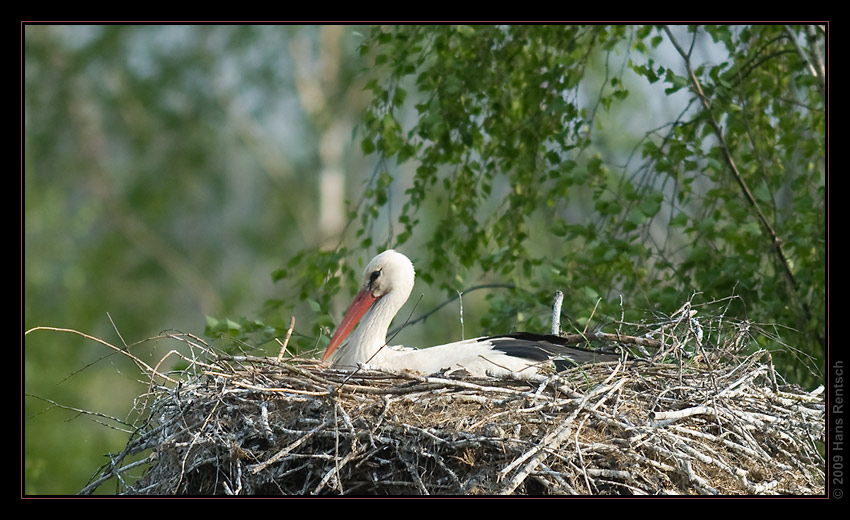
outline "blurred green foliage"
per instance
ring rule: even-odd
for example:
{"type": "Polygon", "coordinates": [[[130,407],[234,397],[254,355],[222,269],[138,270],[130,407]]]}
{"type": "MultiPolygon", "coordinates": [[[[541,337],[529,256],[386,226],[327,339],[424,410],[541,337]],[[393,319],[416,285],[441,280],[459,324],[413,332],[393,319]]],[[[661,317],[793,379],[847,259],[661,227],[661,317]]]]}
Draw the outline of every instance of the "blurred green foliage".
{"type": "MultiPolygon", "coordinates": [[[[26,25],[23,32],[23,117],[24,331],[37,326],[67,327],[122,346],[120,335],[129,343],[158,335],[164,328],[202,334],[208,317],[258,316],[265,300],[284,297],[269,275],[295,251],[317,244],[319,140],[329,114],[350,126],[340,145],[356,191],[356,173],[364,168],[357,144],[349,154],[352,122],[366,102],[357,76],[363,64],[356,50],[362,39],[355,26],[342,29],[314,26],[135,26],[26,25]],[[324,67],[334,72],[315,89],[298,82],[313,80],[324,67]],[[304,95],[321,95],[325,108],[307,108],[304,95]]],[[[26,335],[24,346],[24,493],[77,493],[109,453],[119,451],[127,439],[126,426],[58,408],[46,402],[104,413],[126,422],[136,397],[146,390],[134,364],[106,348],[73,334],[39,331],[26,335]]],[[[160,339],[133,350],[148,362],[159,359],[178,344],[160,339]]],[[[289,316],[264,316],[267,326],[247,320],[253,332],[289,322],[289,316]]]]}

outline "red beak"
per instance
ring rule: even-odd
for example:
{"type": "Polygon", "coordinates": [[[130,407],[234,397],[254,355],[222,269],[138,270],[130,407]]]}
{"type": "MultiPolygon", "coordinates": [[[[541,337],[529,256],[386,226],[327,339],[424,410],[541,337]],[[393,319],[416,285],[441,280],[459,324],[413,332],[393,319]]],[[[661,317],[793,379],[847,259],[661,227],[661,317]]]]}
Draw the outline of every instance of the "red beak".
{"type": "Polygon", "coordinates": [[[345,316],[332,337],[322,359],[324,361],[338,348],[343,341],[351,332],[365,313],[378,299],[372,295],[370,290],[367,287],[359,292],[346,312],[345,316]]]}

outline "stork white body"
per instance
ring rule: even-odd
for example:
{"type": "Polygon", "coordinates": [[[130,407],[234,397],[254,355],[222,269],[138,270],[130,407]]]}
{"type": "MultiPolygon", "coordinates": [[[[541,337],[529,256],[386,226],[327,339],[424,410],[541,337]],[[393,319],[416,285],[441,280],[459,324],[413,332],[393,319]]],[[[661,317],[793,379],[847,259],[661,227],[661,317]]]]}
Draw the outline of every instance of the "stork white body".
{"type": "Polygon", "coordinates": [[[432,374],[445,369],[462,369],[474,376],[498,375],[510,372],[538,371],[544,367],[552,368],[552,358],[567,359],[579,363],[605,356],[611,359],[612,354],[600,354],[578,348],[559,345],[557,337],[523,334],[477,338],[421,349],[386,346],[386,335],[392,320],[407,300],[414,285],[415,271],[411,262],[404,254],[389,249],[375,257],[365,268],[363,285],[332,338],[322,359],[329,360],[334,367],[351,369],[362,365],[399,371],[408,370],[426,374],[432,374]],[[341,344],[347,336],[348,342],[341,344]]]}

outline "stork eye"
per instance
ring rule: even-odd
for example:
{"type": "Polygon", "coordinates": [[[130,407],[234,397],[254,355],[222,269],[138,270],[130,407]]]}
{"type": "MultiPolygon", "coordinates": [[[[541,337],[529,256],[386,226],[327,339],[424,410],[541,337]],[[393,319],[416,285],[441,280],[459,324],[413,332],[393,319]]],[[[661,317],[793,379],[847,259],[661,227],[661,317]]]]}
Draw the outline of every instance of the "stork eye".
{"type": "Polygon", "coordinates": [[[370,278],[370,285],[374,284],[376,280],[380,277],[381,273],[381,271],[380,270],[376,270],[371,273],[370,278]]]}

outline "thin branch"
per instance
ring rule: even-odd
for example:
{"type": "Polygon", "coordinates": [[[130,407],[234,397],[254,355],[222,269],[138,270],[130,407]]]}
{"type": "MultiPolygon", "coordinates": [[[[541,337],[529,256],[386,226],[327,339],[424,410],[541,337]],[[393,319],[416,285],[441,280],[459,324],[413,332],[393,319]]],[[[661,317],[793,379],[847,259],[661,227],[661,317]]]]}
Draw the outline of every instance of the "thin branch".
{"type": "Polygon", "coordinates": [[[817,39],[812,27],[807,25],[807,40],[811,49],[811,56],[805,51],[798,41],[796,33],[788,24],[783,27],[801,58],[805,62],[810,73],[818,80],[818,84],[821,92],[825,92],[825,71],[820,56],[817,39]]]}
{"type": "Polygon", "coordinates": [[[499,288],[514,289],[516,285],[510,284],[504,284],[496,283],[494,284],[485,284],[474,286],[459,292],[458,294],[446,300],[435,307],[431,310],[415,319],[407,321],[401,326],[390,331],[389,335],[394,335],[402,329],[406,327],[425,320],[443,307],[451,303],[459,298],[460,294],[463,294],[478,290],[485,289],[499,288]]]}
{"type": "Polygon", "coordinates": [[[152,376],[157,376],[177,385],[177,381],[166,375],[159,372],[140,359],[124,349],[117,347],[101,339],[72,329],[54,327],[40,326],[29,329],[25,332],[25,336],[33,332],[38,331],[46,330],[58,332],[66,332],[73,333],[106,346],[111,349],[128,357],[142,369],[152,376]]]}
{"type": "Polygon", "coordinates": [[[284,342],[280,343],[281,347],[280,351],[277,358],[277,362],[280,363],[286,350],[288,344],[290,340],[292,333],[294,329],[295,322],[295,318],[296,317],[292,316],[290,325],[287,331],[284,342]]]}

